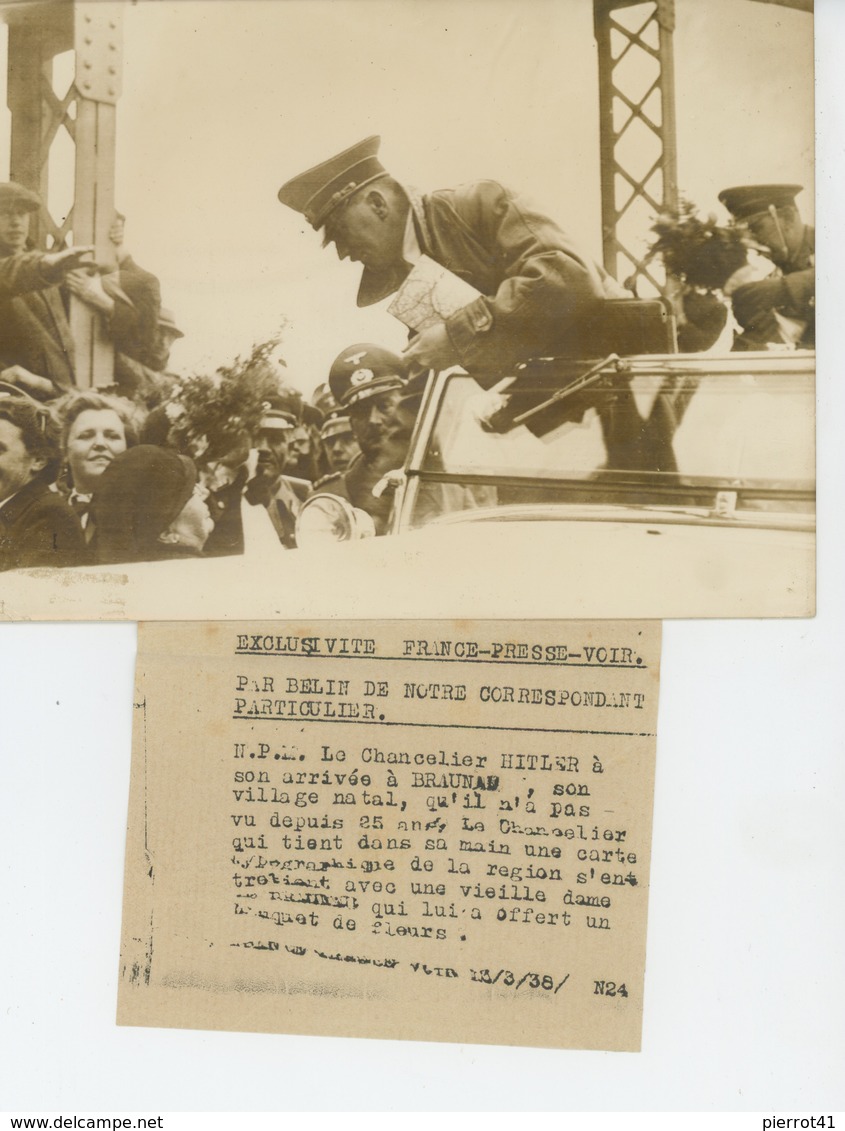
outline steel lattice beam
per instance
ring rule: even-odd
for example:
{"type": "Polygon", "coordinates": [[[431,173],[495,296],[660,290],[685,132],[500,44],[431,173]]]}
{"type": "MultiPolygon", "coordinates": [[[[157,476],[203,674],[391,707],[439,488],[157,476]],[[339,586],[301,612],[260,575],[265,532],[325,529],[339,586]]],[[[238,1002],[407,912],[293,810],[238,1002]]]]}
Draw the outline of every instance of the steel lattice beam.
{"type": "Polygon", "coordinates": [[[594,0],[595,34],[598,46],[603,256],[605,268],[616,277],[619,271],[620,254],[632,264],[631,286],[643,281],[656,290],[666,291],[632,250],[624,229],[626,218],[637,203],[644,202],[652,212],[677,205],[677,163],[672,36],[675,23],[674,0],[594,0]],[[621,143],[635,126],[643,137],[657,143],[657,158],[638,173],[622,155],[621,143]],[[631,73],[636,74],[638,65],[656,69],[656,76],[639,94],[630,88],[631,73]],[[660,115],[648,112],[645,107],[656,91],[660,106],[660,115]],[[615,111],[626,113],[624,121],[616,128],[615,111]],[[624,21],[617,18],[621,13],[634,9],[624,21]],[[614,41],[621,47],[614,52],[614,41]],[[628,68],[627,79],[623,66],[628,68]]]}
{"type": "MultiPolygon", "coordinates": [[[[75,244],[95,246],[98,263],[114,262],[114,252],[107,235],[114,215],[114,187],[116,103],[120,93],[122,48],[122,4],[113,0],[29,0],[0,4],[0,16],[9,26],[7,102],[11,113],[10,178],[38,192],[44,205],[31,234],[40,247],[63,245],[72,229],[75,244]],[[74,199],[66,217],[51,216],[49,173],[51,150],[63,129],[74,144],[74,199]],[[74,79],[65,92],[55,90],[52,64],[56,56],[68,51],[74,51],[74,79]]],[[[72,297],[69,318],[76,348],[75,369],[79,386],[112,384],[114,363],[113,349],[98,315],[72,297]]]]}

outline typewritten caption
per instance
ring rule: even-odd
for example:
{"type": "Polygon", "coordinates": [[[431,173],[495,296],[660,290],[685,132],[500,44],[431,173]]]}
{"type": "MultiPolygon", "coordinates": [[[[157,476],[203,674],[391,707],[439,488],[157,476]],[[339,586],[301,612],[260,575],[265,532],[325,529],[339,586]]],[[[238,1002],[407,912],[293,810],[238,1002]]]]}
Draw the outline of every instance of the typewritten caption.
{"type": "Polygon", "coordinates": [[[139,651],[119,1010],[121,1023],[619,1049],[640,1047],[660,632],[652,622],[393,622],[142,625],[139,651]]]}

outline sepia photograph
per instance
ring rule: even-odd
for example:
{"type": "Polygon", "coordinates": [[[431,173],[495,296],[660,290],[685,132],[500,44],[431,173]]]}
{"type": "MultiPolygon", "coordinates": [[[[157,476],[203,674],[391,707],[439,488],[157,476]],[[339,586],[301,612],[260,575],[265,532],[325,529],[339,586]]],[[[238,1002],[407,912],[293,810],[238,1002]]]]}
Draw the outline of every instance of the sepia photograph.
{"type": "Polygon", "coordinates": [[[281,615],[811,616],[815,598],[813,17],[809,0],[594,0],[426,0],[138,0],[134,3],[22,0],[0,4],[7,109],[0,117],[0,431],[5,435],[0,510],[3,619],[245,618],[281,615]]]}
{"type": "Polygon", "coordinates": [[[277,1127],[281,1111],[421,1111],[566,1113],[572,1127],[838,1127],[844,1102],[842,831],[843,387],[833,362],[841,286],[845,9],[837,0],[535,0],[0,0],[0,236],[0,711],[4,773],[3,1075],[0,1105],[62,1127],[277,1127]],[[343,839],[343,865],[310,893],[310,858],[336,847],[293,843],[308,836],[343,839]],[[476,773],[512,806],[495,815],[464,810],[464,773],[476,773]],[[818,412],[814,423],[814,235],[821,232],[818,412]],[[401,238],[401,262],[374,258],[388,229],[401,238]],[[374,868],[401,851],[421,868],[374,868]],[[517,262],[506,258],[507,228],[522,235],[517,262]],[[674,618],[659,626],[614,623],[633,616],[674,618]],[[821,540],[814,543],[817,438],[821,540]],[[395,969],[367,963],[382,945],[395,969]]]}

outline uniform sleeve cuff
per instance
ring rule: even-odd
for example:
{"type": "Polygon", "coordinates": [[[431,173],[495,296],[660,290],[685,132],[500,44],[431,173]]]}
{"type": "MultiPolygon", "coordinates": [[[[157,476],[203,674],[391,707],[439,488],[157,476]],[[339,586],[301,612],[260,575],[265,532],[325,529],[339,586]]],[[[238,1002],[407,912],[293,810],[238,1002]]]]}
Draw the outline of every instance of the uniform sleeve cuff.
{"type": "Polygon", "coordinates": [[[464,366],[471,362],[478,337],[487,333],[492,329],[494,322],[493,315],[485,298],[480,296],[448,318],[445,324],[448,335],[455,351],[464,366]]]}

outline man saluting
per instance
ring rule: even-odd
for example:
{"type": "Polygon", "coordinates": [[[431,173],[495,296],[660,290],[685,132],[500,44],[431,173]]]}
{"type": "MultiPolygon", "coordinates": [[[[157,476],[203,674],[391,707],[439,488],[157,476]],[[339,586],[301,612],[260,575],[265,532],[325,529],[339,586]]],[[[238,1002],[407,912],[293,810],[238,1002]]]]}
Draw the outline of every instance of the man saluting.
{"type": "Polygon", "coordinates": [[[798,344],[805,349],[815,345],[815,230],[802,220],[794,199],[803,189],[798,184],[734,186],[719,193],[719,199],[738,223],[743,224],[779,270],[770,277],[743,285],[735,290],[731,297],[734,314],[744,329],[752,335],[771,318],[772,311],[803,324],[804,328],[798,344]]]}
{"type": "Polygon", "coordinates": [[[378,158],[380,138],[374,135],[287,182],[278,192],[281,202],[303,214],[316,230],[324,229],[324,246],[334,242],[338,256],[364,264],[357,302],[360,307],[371,305],[396,292],[423,254],[471,285],[479,295],[437,324],[422,330],[403,352],[411,369],[440,369],[459,364],[488,385],[529,357],[563,353],[577,321],[592,315],[605,298],[624,297],[625,292],[552,221],[502,185],[489,179],[424,195],[393,180],[378,158]]]}

